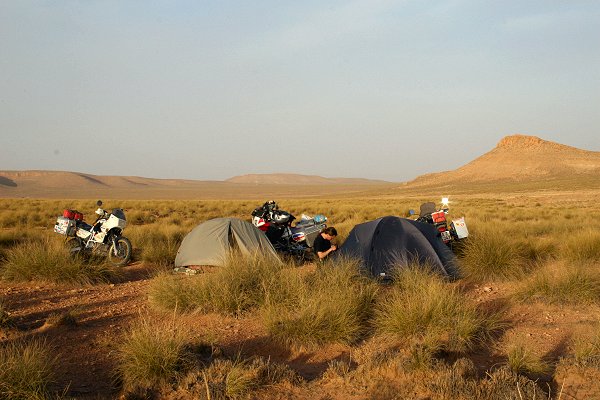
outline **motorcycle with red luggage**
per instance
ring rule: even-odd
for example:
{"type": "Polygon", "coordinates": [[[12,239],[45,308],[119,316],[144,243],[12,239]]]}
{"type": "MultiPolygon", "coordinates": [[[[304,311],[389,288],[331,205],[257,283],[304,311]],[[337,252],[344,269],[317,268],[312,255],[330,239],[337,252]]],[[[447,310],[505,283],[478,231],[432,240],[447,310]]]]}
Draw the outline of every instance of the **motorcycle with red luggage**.
{"type": "Polygon", "coordinates": [[[110,213],[101,208],[103,202],[99,199],[97,203],[98,208],[95,212],[97,218],[93,225],[86,223],[83,214],[76,210],[67,209],[63,211],[63,215],[57,218],[54,228],[55,232],[66,236],[68,249],[73,256],[95,254],[99,253],[107,256],[109,262],[116,266],[124,266],[128,264],[132,255],[132,246],[130,240],[121,234],[127,223],[123,209],[113,209],[110,213]]]}
{"type": "Polygon", "coordinates": [[[252,213],[253,218],[251,223],[264,232],[276,251],[292,256],[296,260],[300,262],[309,261],[313,259],[314,255],[312,250],[312,246],[315,238],[323,229],[327,227],[326,222],[327,218],[321,214],[311,217],[303,214],[300,220],[293,226],[292,224],[297,218],[286,211],[281,210],[275,201],[268,201],[263,204],[263,206],[256,208],[252,213]]]}

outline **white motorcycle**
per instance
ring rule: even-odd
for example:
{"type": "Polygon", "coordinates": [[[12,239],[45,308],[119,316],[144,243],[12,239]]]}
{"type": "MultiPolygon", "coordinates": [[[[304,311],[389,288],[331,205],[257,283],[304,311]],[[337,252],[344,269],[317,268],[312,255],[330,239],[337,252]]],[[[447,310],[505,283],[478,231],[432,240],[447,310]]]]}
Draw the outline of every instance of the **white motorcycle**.
{"type": "Polygon", "coordinates": [[[110,213],[101,208],[103,202],[99,199],[97,203],[98,208],[95,212],[98,216],[94,224],[90,225],[83,221],[83,214],[73,210],[64,210],[63,216],[58,217],[54,229],[55,232],[67,236],[67,245],[70,252],[73,256],[83,255],[86,253],[99,253],[106,254],[109,261],[116,266],[124,266],[128,264],[131,259],[132,251],[132,246],[128,238],[122,236],[122,232],[127,223],[123,209],[114,209],[110,213]]]}

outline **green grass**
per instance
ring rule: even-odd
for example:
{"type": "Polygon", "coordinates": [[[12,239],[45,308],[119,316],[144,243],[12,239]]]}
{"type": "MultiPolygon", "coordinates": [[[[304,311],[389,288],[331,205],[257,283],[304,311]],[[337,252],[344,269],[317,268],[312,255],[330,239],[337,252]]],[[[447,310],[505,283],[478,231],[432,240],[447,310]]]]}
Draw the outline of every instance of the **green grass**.
{"type": "Polygon", "coordinates": [[[420,342],[430,349],[463,352],[474,349],[478,345],[488,341],[494,331],[500,328],[499,315],[487,315],[452,286],[426,268],[414,265],[408,268],[396,269],[394,276],[395,284],[377,305],[374,324],[379,333],[401,339],[420,342]]]}
{"type": "Polygon", "coordinates": [[[4,279],[14,281],[45,281],[61,283],[73,283],[86,284],[102,282],[109,282],[117,279],[120,275],[118,270],[103,263],[95,264],[82,259],[71,257],[63,242],[57,238],[42,238],[38,240],[31,240],[19,246],[9,248],[6,252],[6,261],[0,265],[0,276],[4,279]]]}
{"type": "Polygon", "coordinates": [[[512,236],[488,229],[485,229],[470,236],[464,246],[461,264],[461,271],[464,276],[473,280],[482,281],[498,279],[503,280],[508,280],[522,277],[527,269],[526,259],[523,254],[523,251],[519,244],[512,236]]]}
{"type": "Polygon", "coordinates": [[[78,320],[79,310],[71,309],[72,310],[67,310],[63,312],[55,313],[51,313],[46,320],[45,325],[55,327],[60,326],[64,326],[73,327],[78,325],[78,320]]]}
{"type": "Polygon", "coordinates": [[[33,340],[29,341],[20,341],[8,343],[0,347],[0,399],[13,400],[25,399],[29,400],[46,399],[51,398],[48,387],[53,380],[53,372],[56,361],[46,343],[42,340],[33,340]]]}
{"type": "Polygon", "coordinates": [[[190,332],[182,325],[173,320],[151,320],[147,318],[142,318],[132,326],[119,347],[117,355],[118,359],[117,373],[125,391],[133,393],[151,389],[155,390],[166,384],[173,382],[192,367],[194,358],[190,348],[190,332]]]}
{"type": "Polygon", "coordinates": [[[303,276],[291,273],[281,280],[280,285],[269,292],[269,298],[261,310],[264,323],[270,335],[276,340],[287,345],[308,346],[337,342],[351,344],[362,338],[368,330],[373,307],[378,289],[376,285],[360,273],[356,262],[348,260],[332,265],[320,266],[316,273],[303,276]]]}
{"type": "Polygon", "coordinates": [[[579,305],[600,304],[600,273],[594,269],[579,266],[567,265],[560,265],[556,269],[552,270],[548,268],[542,269],[523,282],[514,294],[514,298],[521,302],[538,301],[554,304],[564,304],[579,305]]]}
{"type": "Polygon", "coordinates": [[[171,225],[153,224],[154,229],[150,229],[137,227],[132,228],[128,233],[132,242],[136,243],[136,248],[140,249],[140,259],[146,263],[172,267],[181,242],[188,231],[185,229],[175,225],[171,225]]]}
{"type": "Polygon", "coordinates": [[[596,368],[600,368],[600,325],[597,325],[593,333],[590,337],[578,337],[574,339],[572,347],[576,363],[582,366],[592,366],[596,368]]]}
{"type": "Polygon", "coordinates": [[[191,371],[185,376],[180,379],[178,383],[171,388],[164,388],[162,393],[165,398],[174,398],[208,400],[221,400],[255,398],[272,398],[268,395],[261,396],[261,390],[271,388],[275,385],[282,384],[294,385],[301,382],[301,378],[286,365],[277,363],[258,357],[244,359],[239,356],[233,359],[219,358],[212,360],[207,364],[191,371]]]}
{"type": "Polygon", "coordinates": [[[149,291],[149,300],[155,308],[166,310],[178,309],[182,311],[198,310],[206,312],[214,312],[231,315],[240,315],[245,312],[256,308],[263,304],[271,288],[279,284],[279,273],[286,266],[268,257],[258,256],[247,256],[233,253],[228,255],[223,266],[215,268],[213,272],[196,276],[181,278],[183,277],[163,274],[152,282],[149,291]]]}
{"type": "Polygon", "coordinates": [[[0,299],[0,328],[10,326],[12,323],[12,321],[8,307],[5,299],[1,298],[0,299]]]}
{"type": "Polygon", "coordinates": [[[600,262],[600,231],[597,229],[588,228],[565,237],[563,244],[563,256],[566,260],[581,263],[600,262]]]}
{"type": "Polygon", "coordinates": [[[550,369],[550,365],[540,357],[532,352],[525,345],[518,343],[509,344],[507,351],[507,366],[514,372],[518,374],[533,375],[538,375],[547,373],[550,369]]]}

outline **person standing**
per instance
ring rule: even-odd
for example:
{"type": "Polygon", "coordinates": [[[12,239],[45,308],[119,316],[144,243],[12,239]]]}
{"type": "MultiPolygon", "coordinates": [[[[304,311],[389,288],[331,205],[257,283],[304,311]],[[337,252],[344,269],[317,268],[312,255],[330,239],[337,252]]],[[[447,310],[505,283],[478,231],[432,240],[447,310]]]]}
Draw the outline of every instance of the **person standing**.
{"type": "Polygon", "coordinates": [[[315,239],[313,245],[315,253],[320,261],[322,261],[328,257],[331,253],[337,250],[337,246],[330,242],[337,236],[337,230],[333,227],[328,227],[323,229],[319,235],[315,239]]]}

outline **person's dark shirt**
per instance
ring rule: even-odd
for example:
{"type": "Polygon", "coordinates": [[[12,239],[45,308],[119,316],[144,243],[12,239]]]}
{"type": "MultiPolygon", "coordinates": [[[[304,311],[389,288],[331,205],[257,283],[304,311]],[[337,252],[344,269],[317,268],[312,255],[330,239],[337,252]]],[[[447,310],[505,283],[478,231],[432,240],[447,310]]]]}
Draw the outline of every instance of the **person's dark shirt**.
{"type": "Polygon", "coordinates": [[[331,241],[326,239],[320,234],[315,238],[315,240],[313,245],[315,253],[317,256],[319,252],[325,252],[331,248],[331,241]]]}

